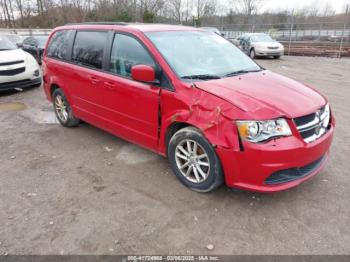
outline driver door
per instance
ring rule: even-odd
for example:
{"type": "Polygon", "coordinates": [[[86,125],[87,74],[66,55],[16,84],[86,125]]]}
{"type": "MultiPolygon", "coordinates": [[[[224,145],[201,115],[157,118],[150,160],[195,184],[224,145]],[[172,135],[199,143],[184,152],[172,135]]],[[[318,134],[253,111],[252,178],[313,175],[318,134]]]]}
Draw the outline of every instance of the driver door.
{"type": "Polygon", "coordinates": [[[158,116],[159,104],[160,86],[152,84],[139,82],[132,79],[131,74],[131,70],[132,66],[140,64],[145,65],[150,65],[156,70],[157,66],[150,54],[142,44],[134,37],[130,35],[116,33],[112,44],[108,67],[109,73],[105,73],[101,82],[103,86],[103,96],[107,129],[111,132],[128,140],[146,147],[156,149],[158,142],[158,116]]]}

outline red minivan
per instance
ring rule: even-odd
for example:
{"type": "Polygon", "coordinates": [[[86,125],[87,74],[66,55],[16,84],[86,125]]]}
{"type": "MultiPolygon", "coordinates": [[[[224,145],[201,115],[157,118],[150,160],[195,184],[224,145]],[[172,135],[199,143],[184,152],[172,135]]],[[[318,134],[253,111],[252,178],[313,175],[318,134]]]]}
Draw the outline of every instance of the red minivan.
{"type": "Polygon", "coordinates": [[[287,189],[297,185],[318,173],[326,163],[331,145],[335,122],[326,98],[310,87],[262,68],[227,40],[217,34],[192,27],[148,24],[102,23],[84,23],[58,27],[51,34],[44,54],[43,63],[44,90],[48,99],[53,102],[54,110],[60,123],[66,127],[78,126],[80,119],[129,141],[168,157],[173,172],[184,185],[196,191],[207,192],[217,188],[225,182],[226,186],[262,192],[273,192],[287,189]]]}

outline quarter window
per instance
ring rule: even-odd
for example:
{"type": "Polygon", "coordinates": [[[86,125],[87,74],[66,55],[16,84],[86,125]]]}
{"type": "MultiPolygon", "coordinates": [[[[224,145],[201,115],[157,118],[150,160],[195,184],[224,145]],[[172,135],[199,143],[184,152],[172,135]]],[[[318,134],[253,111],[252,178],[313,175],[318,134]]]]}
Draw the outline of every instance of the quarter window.
{"type": "Polygon", "coordinates": [[[95,32],[87,31],[79,31],[76,35],[75,41],[73,47],[72,61],[82,65],[87,65],[85,66],[93,67],[98,69],[102,69],[102,64],[105,46],[105,44],[107,41],[107,32],[99,31],[101,32],[93,31],[95,32]]]}
{"type": "Polygon", "coordinates": [[[71,35],[74,32],[71,30],[66,30],[64,31],[57,31],[51,39],[50,43],[48,47],[47,56],[50,57],[67,60],[68,49],[69,39],[71,35]]]}
{"type": "Polygon", "coordinates": [[[140,42],[133,37],[127,35],[121,34],[116,34],[114,39],[111,53],[110,66],[110,71],[119,75],[129,77],[131,76],[131,70],[132,66],[140,64],[153,66],[155,69],[155,63],[151,56],[140,42]]]}

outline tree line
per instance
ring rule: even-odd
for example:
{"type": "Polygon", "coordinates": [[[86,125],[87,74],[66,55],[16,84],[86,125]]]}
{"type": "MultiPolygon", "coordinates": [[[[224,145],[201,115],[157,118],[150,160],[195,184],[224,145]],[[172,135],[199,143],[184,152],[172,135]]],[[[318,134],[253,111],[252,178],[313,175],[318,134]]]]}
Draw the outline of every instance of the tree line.
{"type": "Polygon", "coordinates": [[[294,20],[301,22],[318,22],[321,20],[325,22],[342,22],[344,16],[336,15],[336,13],[330,4],[320,7],[315,0],[312,5],[296,10],[282,10],[271,12],[268,11],[260,12],[266,2],[263,0],[0,0],[0,27],[5,28],[34,28],[38,27],[43,28],[50,28],[69,23],[73,23],[89,21],[113,21],[154,23],[155,22],[176,24],[193,25],[198,26],[208,24],[224,25],[233,24],[255,24],[263,23],[267,24],[284,23],[289,23],[292,15],[294,20]]]}

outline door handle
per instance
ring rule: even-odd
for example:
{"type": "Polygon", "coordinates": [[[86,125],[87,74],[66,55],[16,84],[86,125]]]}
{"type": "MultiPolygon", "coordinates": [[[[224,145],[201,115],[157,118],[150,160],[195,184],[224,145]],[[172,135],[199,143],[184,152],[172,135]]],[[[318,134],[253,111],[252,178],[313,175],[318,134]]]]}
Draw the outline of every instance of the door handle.
{"type": "Polygon", "coordinates": [[[100,82],[100,81],[97,77],[93,76],[89,76],[90,81],[92,84],[96,84],[100,82]]]}
{"type": "Polygon", "coordinates": [[[110,82],[104,82],[104,86],[105,85],[107,89],[111,90],[115,90],[116,89],[116,85],[114,83],[110,82]]]}

